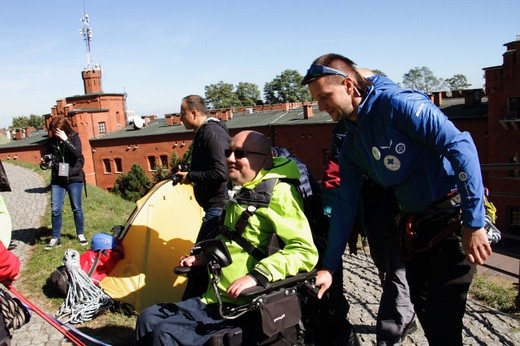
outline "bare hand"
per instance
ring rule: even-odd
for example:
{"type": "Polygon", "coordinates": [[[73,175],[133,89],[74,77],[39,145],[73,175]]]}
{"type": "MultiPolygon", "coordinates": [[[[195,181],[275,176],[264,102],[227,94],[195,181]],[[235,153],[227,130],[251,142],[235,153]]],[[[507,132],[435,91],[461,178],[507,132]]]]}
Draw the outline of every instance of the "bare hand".
{"type": "Polygon", "coordinates": [[[257,285],[255,279],[248,275],[246,275],[232,282],[230,286],[228,287],[227,292],[228,296],[232,298],[237,298],[243,290],[253,287],[257,285]]]}
{"type": "Polygon", "coordinates": [[[179,266],[184,267],[188,267],[204,265],[203,264],[200,256],[189,255],[191,256],[182,256],[179,261],[179,266]]]}
{"type": "Polygon", "coordinates": [[[58,129],[55,130],[55,136],[59,138],[60,139],[65,142],[68,138],[65,132],[58,128],[58,129]]]}
{"type": "Polygon", "coordinates": [[[483,265],[484,263],[491,254],[492,250],[487,237],[485,228],[481,228],[477,230],[471,229],[466,227],[462,227],[462,243],[463,249],[467,259],[469,263],[483,265]]]}
{"type": "Polygon", "coordinates": [[[316,286],[320,288],[319,289],[317,296],[320,300],[323,295],[330,287],[332,283],[332,275],[330,271],[326,270],[319,270],[317,271],[316,280],[316,286]]]}
{"type": "Polygon", "coordinates": [[[177,175],[177,176],[182,179],[179,181],[179,183],[184,184],[189,184],[190,182],[187,176],[188,172],[178,171],[178,172],[174,174],[177,175]]]}

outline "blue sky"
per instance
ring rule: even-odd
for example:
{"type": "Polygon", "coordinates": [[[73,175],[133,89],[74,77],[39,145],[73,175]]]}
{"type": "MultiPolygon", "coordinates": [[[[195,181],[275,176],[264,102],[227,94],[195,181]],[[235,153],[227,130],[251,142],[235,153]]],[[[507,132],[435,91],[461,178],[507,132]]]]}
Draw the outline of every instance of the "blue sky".
{"type": "Polygon", "coordinates": [[[502,0],[491,2],[482,0],[434,1],[387,0],[361,1],[300,1],[268,0],[258,1],[236,0],[205,1],[155,0],[142,1],[126,0],[12,0],[2,2],[0,20],[0,127],[10,126],[13,116],[48,113],[58,99],[83,93],[81,71],[87,64],[86,46],[79,31],[83,26],[81,19],[84,7],[89,15],[92,32],[92,60],[103,67],[103,92],[128,93],[127,107],[140,115],[156,114],[161,118],[165,113],[178,112],[181,98],[191,93],[204,94],[204,86],[222,81],[229,83],[249,82],[257,84],[262,92],[265,84],[287,69],[296,69],[303,75],[313,59],[324,53],[335,52],[349,57],[361,67],[380,69],[398,83],[411,68],[428,66],[438,78],[448,78],[456,74],[464,74],[475,89],[483,86],[483,68],[502,64],[503,44],[515,40],[520,31],[519,18],[520,0],[502,0]]]}

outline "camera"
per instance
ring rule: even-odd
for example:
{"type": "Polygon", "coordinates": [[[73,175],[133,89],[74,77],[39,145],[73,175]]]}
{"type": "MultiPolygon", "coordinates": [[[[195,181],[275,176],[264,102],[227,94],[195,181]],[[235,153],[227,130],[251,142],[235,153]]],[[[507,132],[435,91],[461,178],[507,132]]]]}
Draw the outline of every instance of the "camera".
{"type": "Polygon", "coordinates": [[[45,154],[41,159],[40,167],[43,171],[44,170],[51,168],[55,163],[57,161],[54,155],[50,154],[45,154]]]}
{"type": "MultiPolygon", "coordinates": [[[[182,180],[182,176],[176,174],[172,174],[172,178],[171,178],[173,187],[174,186],[176,185],[182,180]]],[[[181,166],[179,171],[183,172],[187,172],[189,170],[189,166],[185,164],[181,165],[181,166]]]]}

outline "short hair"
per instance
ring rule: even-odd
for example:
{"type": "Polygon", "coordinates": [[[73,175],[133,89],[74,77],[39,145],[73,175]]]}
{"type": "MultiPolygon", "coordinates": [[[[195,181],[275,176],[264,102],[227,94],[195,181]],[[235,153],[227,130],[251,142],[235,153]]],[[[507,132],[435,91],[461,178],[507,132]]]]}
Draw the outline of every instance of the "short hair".
{"type": "Polygon", "coordinates": [[[364,77],[357,71],[355,62],[348,58],[342,55],[334,53],[329,53],[324,55],[323,55],[314,60],[313,65],[321,65],[333,68],[345,72],[354,80],[355,86],[364,91],[372,84],[368,79],[364,77]]]}
{"type": "Polygon", "coordinates": [[[205,101],[201,96],[197,95],[188,95],[182,99],[182,102],[186,102],[186,106],[188,110],[196,110],[205,115],[209,114],[209,109],[208,111],[207,105],[205,101]]]}
{"type": "Polygon", "coordinates": [[[65,132],[67,136],[73,135],[74,131],[70,122],[66,117],[54,117],[51,121],[48,129],[50,132],[54,132],[58,128],[65,132]]]}

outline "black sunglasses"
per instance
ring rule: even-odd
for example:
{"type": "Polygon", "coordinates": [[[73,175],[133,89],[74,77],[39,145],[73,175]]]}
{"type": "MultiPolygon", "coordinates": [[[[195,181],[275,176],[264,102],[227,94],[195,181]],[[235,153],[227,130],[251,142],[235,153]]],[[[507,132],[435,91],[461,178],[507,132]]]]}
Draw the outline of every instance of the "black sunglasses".
{"type": "Polygon", "coordinates": [[[319,77],[326,75],[338,75],[342,76],[346,78],[348,77],[348,75],[341,71],[322,65],[311,65],[302,81],[301,85],[306,85],[313,81],[319,77]]]}
{"type": "Polygon", "coordinates": [[[248,151],[241,149],[234,149],[236,150],[229,149],[225,149],[224,152],[226,158],[230,157],[233,152],[236,159],[241,159],[245,157],[249,154],[254,154],[258,155],[267,156],[266,154],[258,152],[252,151],[248,151]]]}

